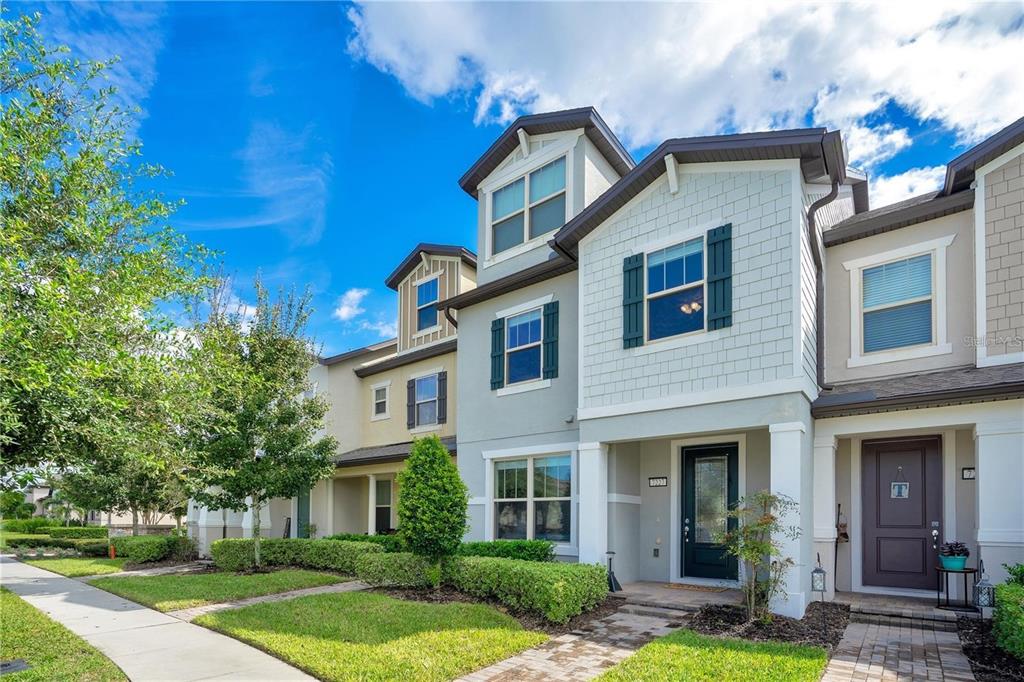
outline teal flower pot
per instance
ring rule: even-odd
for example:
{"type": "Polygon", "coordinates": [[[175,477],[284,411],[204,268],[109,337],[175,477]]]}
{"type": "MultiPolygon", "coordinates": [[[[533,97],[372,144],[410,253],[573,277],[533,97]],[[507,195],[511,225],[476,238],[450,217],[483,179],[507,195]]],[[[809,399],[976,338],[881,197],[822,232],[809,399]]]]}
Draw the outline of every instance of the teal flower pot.
{"type": "Polygon", "coordinates": [[[961,571],[965,568],[968,557],[964,556],[944,556],[940,555],[939,557],[942,568],[949,570],[956,570],[961,571]]]}

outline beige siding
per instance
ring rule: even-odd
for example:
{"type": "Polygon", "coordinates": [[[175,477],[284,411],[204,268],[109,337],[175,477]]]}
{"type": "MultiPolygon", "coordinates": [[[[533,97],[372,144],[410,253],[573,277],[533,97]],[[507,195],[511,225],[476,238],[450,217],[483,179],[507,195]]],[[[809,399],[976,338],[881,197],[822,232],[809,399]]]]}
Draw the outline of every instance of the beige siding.
{"type": "Polygon", "coordinates": [[[457,258],[445,258],[430,256],[425,263],[421,262],[398,286],[399,300],[399,353],[404,352],[442,341],[455,335],[456,330],[442,313],[438,313],[438,326],[422,332],[417,331],[417,303],[416,285],[434,276],[438,278],[439,301],[452,297],[459,293],[460,279],[464,276],[462,271],[473,271],[457,258]]]}
{"type": "Polygon", "coordinates": [[[986,311],[986,355],[995,356],[1020,351],[1024,328],[1024,264],[1021,259],[1024,248],[1024,154],[1018,156],[985,176],[985,217],[986,311]]]}

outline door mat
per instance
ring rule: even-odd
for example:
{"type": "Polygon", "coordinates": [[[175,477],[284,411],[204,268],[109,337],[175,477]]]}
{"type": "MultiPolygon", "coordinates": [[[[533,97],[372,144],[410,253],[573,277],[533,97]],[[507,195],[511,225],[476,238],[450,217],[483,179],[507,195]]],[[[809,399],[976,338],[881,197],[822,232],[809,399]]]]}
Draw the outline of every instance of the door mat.
{"type": "Polygon", "coordinates": [[[726,590],[730,588],[723,587],[709,586],[692,584],[674,583],[664,585],[671,589],[717,593],[728,591],[726,590]]]}

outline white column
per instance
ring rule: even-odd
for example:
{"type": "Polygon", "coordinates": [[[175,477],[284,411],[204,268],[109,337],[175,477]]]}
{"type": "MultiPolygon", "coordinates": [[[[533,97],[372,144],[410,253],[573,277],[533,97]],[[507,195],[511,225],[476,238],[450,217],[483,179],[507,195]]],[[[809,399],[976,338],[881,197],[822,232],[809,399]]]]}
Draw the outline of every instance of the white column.
{"type": "Polygon", "coordinates": [[[578,527],[580,563],[605,563],[608,546],[608,449],[605,443],[579,443],[578,450],[579,493],[579,522],[578,527]]]}
{"type": "Polygon", "coordinates": [[[812,504],[813,462],[807,427],[803,422],[790,422],[770,425],[770,488],[773,493],[787,496],[798,505],[797,509],[780,518],[783,527],[800,527],[801,535],[797,538],[780,538],[781,556],[791,558],[796,563],[786,572],[781,589],[783,595],[771,606],[774,612],[794,618],[801,618],[810,598],[810,572],[813,568],[812,554],[813,512],[812,504]]]}
{"type": "Polygon", "coordinates": [[[334,497],[335,489],[335,481],[333,477],[329,477],[324,481],[326,489],[325,513],[326,517],[320,527],[321,529],[319,533],[319,537],[326,537],[334,534],[334,515],[335,501],[334,497]]]}
{"type": "Polygon", "coordinates": [[[993,584],[1003,582],[1008,576],[1001,564],[1024,563],[1024,440],[1024,423],[1018,422],[978,423],[975,430],[976,458],[978,546],[980,558],[984,560],[986,573],[993,584]]]}
{"type": "Polygon", "coordinates": [[[828,599],[833,599],[835,591],[835,542],[837,533],[835,524],[836,508],[836,439],[831,436],[814,438],[813,465],[813,534],[815,552],[821,556],[822,564],[827,573],[826,582],[827,590],[826,595],[828,599]]]}
{"type": "MultiPolygon", "coordinates": [[[[269,537],[269,533],[272,528],[272,522],[270,512],[270,500],[264,500],[259,511],[260,525],[260,535],[264,538],[269,537]]],[[[242,537],[247,538],[253,538],[253,520],[254,516],[252,506],[252,498],[246,498],[247,508],[242,514],[241,526],[242,528],[242,537]]]]}
{"type": "Polygon", "coordinates": [[[370,535],[376,535],[375,524],[376,496],[376,476],[372,474],[367,475],[368,483],[368,499],[367,522],[367,533],[370,535]]]}

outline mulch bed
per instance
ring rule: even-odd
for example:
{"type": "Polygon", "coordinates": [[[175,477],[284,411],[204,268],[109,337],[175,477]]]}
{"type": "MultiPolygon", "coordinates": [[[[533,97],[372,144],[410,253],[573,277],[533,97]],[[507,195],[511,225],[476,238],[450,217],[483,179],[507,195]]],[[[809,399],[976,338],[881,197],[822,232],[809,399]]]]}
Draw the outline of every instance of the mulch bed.
{"type": "Polygon", "coordinates": [[[978,682],[991,682],[1024,681],[1024,661],[998,647],[993,636],[991,620],[961,616],[957,619],[958,631],[963,651],[971,664],[972,670],[978,682]]]}
{"type": "Polygon", "coordinates": [[[399,599],[437,603],[441,604],[455,602],[486,604],[517,619],[524,629],[543,632],[550,635],[555,636],[578,630],[585,630],[592,621],[599,620],[616,613],[623,600],[610,597],[595,608],[571,619],[564,625],[554,624],[535,614],[512,611],[507,607],[496,601],[479,599],[446,587],[435,590],[396,589],[377,588],[370,591],[399,599]]]}
{"type": "Polygon", "coordinates": [[[702,634],[733,637],[756,641],[772,641],[825,647],[830,653],[838,645],[849,621],[849,606],[834,602],[811,602],[801,620],[775,615],[769,622],[747,621],[744,608],[732,605],[705,605],[686,626],[702,634]]]}

